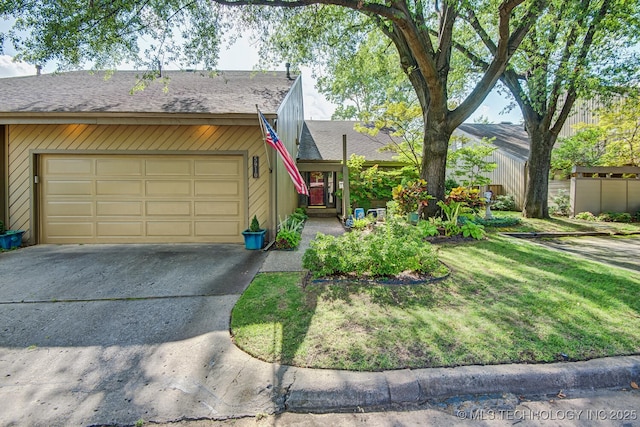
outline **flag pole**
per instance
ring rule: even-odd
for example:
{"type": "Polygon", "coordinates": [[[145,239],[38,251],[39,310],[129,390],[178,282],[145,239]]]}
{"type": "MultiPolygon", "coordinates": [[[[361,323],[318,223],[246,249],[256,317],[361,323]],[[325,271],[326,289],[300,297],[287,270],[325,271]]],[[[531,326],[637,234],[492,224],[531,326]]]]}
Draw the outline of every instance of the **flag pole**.
{"type": "Polygon", "coordinates": [[[274,172],[273,171],[270,164],[270,159],[268,150],[266,142],[266,138],[265,131],[262,120],[260,116],[260,111],[258,107],[258,104],[256,104],[255,103],[258,116],[258,119],[262,135],[263,143],[265,148],[265,152],[267,160],[267,162],[270,173],[274,172]]]}

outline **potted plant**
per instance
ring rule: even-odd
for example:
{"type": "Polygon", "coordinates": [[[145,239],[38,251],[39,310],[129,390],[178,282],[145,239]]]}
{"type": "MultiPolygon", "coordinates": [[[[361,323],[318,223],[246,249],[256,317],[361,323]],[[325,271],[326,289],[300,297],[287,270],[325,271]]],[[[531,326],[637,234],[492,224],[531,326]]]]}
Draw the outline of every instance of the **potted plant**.
{"type": "Polygon", "coordinates": [[[266,229],[261,229],[259,222],[255,214],[252,220],[248,229],[242,232],[245,242],[245,248],[249,250],[257,250],[262,249],[264,245],[266,229]]]}
{"type": "Polygon", "coordinates": [[[0,220],[0,249],[10,250],[21,246],[22,242],[22,237],[25,231],[19,230],[5,230],[4,223],[0,220]]]}

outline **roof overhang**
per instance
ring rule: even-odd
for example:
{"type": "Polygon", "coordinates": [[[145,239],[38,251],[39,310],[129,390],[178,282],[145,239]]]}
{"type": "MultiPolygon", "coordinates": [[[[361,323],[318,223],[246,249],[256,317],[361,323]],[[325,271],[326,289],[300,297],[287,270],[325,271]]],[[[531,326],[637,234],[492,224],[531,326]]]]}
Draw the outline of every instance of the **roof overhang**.
{"type": "MultiPolygon", "coordinates": [[[[93,113],[49,112],[2,112],[0,116],[0,124],[83,124],[106,125],[217,125],[240,126],[255,126],[259,124],[257,113],[249,114],[218,114],[196,113],[107,113],[97,112],[93,113]]],[[[264,114],[267,119],[277,118],[277,114],[264,114]]]]}

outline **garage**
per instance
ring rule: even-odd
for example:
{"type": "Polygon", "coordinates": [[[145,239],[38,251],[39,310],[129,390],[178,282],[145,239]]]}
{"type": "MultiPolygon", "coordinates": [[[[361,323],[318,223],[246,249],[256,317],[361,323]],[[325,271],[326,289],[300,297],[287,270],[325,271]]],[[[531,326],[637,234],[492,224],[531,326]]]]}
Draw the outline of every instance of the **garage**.
{"type": "Polygon", "coordinates": [[[238,243],[242,241],[241,231],[245,227],[246,197],[245,158],[240,155],[178,154],[72,154],[41,154],[38,160],[38,177],[40,242],[57,244],[82,243],[195,243],[205,242],[238,243]]]}

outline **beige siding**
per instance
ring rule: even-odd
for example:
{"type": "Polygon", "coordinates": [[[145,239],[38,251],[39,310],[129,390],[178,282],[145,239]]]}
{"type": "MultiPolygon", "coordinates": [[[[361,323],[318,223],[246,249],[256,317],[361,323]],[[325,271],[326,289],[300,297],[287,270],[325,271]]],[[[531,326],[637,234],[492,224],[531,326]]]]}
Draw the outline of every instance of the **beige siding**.
{"type": "MultiPolygon", "coordinates": [[[[278,135],[284,143],[294,160],[297,158],[298,150],[298,142],[302,130],[304,115],[302,100],[302,90],[301,79],[298,78],[278,111],[277,131],[278,135]]],[[[279,216],[284,219],[285,216],[291,213],[298,205],[298,196],[290,178],[280,159],[276,159],[274,163],[277,163],[275,168],[276,178],[276,206],[275,219],[279,216]]]]}
{"type": "Polygon", "coordinates": [[[35,217],[33,211],[36,206],[32,183],[35,167],[33,162],[37,153],[42,152],[51,153],[72,152],[106,153],[110,152],[144,154],[182,153],[197,152],[211,154],[246,153],[248,159],[246,172],[248,203],[244,220],[248,226],[249,216],[257,215],[263,226],[270,227],[273,221],[269,213],[269,176],[261,134],[258,126],[184,126],[84,125],[9,125],[8,165],[9,187],[8,191],[10,226],[14,229],[22,229],[27,231],[24,237],[27,241],[32,241],[35,217]],[[251,173],[251,156],[260,156],[260,178],[254,180],[251,173]]]}
{"type": "Polygon", "coordinates": [[[610,101],[605,102],[598,97],[595,97],[587,100],[583,99],[580,99],[575,102],[570,114],[566,120],[559,134],[560,137],[569,137],[576,134],[575,126],[579,124],[598,124],[597,110],[603,108],[618,108],[616,107],[624,101],[621,97],[615,97],[610,101]]]}
{"type": "Polygon", "coordinates": [[[524,203],[526,178],[525,175],[525,162],[520,159],[517,159],[499,150],[495,150],[488,158],[489,161],[495,162],[498,166],[496,169],[487,175],[491,180],[491,185],[500,185],[502,189],[501,193],[505,195],[513,195],[518,208],[521,209],[524,203]]]}

